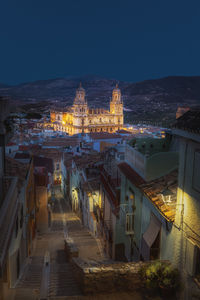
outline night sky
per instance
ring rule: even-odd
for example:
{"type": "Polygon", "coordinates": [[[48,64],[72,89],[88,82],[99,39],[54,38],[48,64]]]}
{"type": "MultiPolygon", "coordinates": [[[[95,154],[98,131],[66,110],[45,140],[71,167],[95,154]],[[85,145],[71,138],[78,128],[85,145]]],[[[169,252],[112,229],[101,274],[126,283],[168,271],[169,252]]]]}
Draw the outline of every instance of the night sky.
{"type": "Polygon", "coordinates": [[[87,74],[93,74],[116,79],[135,82],[147,79],[162,77],[170,75],[200,75],[200,0],[194,0],[72,0],[1,0],[0,5],[0,83],[17,84],[22,82],[61,77],[79,76],[87,74]]]}

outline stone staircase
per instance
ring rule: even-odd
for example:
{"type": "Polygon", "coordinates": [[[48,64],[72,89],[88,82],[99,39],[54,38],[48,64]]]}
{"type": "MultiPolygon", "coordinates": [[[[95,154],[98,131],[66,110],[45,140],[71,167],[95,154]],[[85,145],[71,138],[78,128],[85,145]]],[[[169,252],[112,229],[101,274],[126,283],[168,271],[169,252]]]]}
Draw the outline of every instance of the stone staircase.
{"type": "Polygon", "coordinates": [[[53,220],[51,226],[51,231],[63,231],[63,221],[61,220],[53,220]]]}
{"type": "Polygon", "coordinates": [[[81,295],[81,292],[79,287],[74,277],[72,265],[69,263],[59,264],[53,263],[55,264],[51,264],[50,276],[49,287],[49,297],[50,299],[55,297],[68,296],[76,296],[81,295]]]}
{"type": "Polygon", "coordinates": [[[41,281],[43,264],[43,256],[39,256],[41,257],[33,257],[31,262],[27,267],[22,277],[16,287],[16,288],[35,289],[40,289],[40,285],[41,281]]]}
{"type": "Polygon", "coordinates": [[[15,300],[25,300],[29,299],[30,300],[34,300],[38,299],[39,295],[40,288],[42,275],[43,261],[43,256],[38,256],[36,257],[32,257],[32,259],[31,263],[27,265],[25,270],[16,287],[15,292],[15,300]]]}

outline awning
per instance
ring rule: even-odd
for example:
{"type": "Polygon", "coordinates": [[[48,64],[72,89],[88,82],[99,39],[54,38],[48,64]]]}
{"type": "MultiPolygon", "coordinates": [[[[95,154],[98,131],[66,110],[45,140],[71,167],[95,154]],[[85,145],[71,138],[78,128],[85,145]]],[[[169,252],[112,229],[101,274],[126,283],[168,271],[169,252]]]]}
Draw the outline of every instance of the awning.
{"type": "Polygon", "coordinates": [[[141,253],[144,260],[149,260],[150,258],[150,251],[151,247],[153,244],[161,228],[161,224],[159,220],[152,214],[151,217],[151,219],[148,227],[145,233],[143,234],[142,241],[141,253]]]}

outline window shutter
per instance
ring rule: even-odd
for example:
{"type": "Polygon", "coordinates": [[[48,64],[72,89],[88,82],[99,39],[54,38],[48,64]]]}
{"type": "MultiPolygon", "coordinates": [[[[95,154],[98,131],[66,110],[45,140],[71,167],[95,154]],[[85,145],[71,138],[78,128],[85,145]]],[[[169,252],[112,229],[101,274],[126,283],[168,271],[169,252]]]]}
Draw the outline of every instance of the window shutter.
{"type": "Polygon", "coordinates": [[[126,234],[133,234],[134,232],[134,217],[133,213],[127,213],[126,216],[126,234]]]}
{"type": "Polygon", "coordinates": [[[185,268],[189,275],[193,276],[195,272],[196,258],[197,249],[195,244],[194,243],[191,239],[187,239],[186,242],[186,255],[185,268]]]}

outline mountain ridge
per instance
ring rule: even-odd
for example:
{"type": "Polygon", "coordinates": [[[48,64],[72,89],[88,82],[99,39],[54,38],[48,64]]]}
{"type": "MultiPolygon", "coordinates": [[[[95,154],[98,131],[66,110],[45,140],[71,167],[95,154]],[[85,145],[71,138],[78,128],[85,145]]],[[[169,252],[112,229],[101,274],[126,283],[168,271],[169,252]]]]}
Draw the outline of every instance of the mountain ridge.
{"type": "Polygon", "coordinates": [[[81,82],[86,91],[86,97],[90,107],[103,107],[108,108],[113,89],[117,82],[122,92],[123,100],[125,109],[132,110],[124,113],[128,121],[145,119],[149,120],[158,119],[170,120],[174,118],[178,106],[196,106],[200,104],[200,76],[169,76],[162,78],[145,80],[138,82],[129,82],[112,79],[108,79],[101,76],[93,75],[84,75],[86,76],[73,77],[67,78],[63,77],[52,79],[34,81],[20,84],[16,86],[0,86],[0,96],[5,96],[10,98],[13,104],[29,104],[44,102],[47,107],[52,105],[61,106],[72,105],[76,90],[81,80],[81,82]]]}

